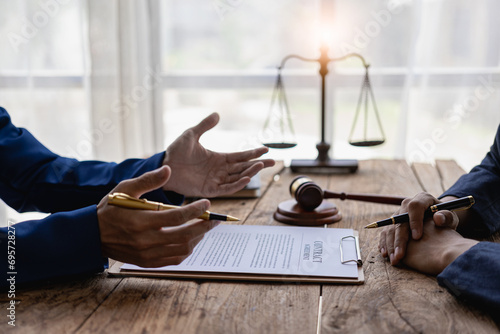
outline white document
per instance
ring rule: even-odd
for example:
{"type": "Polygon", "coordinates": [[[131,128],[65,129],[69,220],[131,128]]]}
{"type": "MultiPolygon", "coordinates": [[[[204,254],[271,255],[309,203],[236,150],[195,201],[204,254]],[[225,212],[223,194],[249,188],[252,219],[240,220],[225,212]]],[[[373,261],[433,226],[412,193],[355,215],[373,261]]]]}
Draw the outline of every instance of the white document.
{"type": "MultiPolygon", "coordinates": [[[[358,278],[358,269],[356,263],[341,264],[340,241],[342,237],[353,235],[353,229],[347,229],[312,227],[277,226],[241,225],[225,225],[221,224],[207,233],[200,243],[194,248],[193,253],[180,264],[158,268],[143,268],[129,264],[124,264],[121,269],[134,270],[163,271],[208,272],[292,275],[353,278],[358,278]]],[[[357,258],[355,242],[351,237],[342,242],[344,260],[357,258]]]]}

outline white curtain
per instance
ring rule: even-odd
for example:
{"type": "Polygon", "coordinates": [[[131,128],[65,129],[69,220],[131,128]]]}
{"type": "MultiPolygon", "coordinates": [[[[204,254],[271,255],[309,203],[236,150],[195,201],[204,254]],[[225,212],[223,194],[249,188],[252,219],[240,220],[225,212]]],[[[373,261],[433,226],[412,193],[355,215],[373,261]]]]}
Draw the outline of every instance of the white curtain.
{"type": "Polygon", "coordinates": [[[413,27],[412,46],[408,60],[408,70],[403,97],[401,130],[397,138],[404,146],[400,144],[395,156],[403,157],[412,162],[432,162],[436,159],[454,159],[467,170],[480,162],[493,142],[494,135],[500,122],[500,43],[499,37],[500,23],[495,16],[500,8],[500,2],[487,0],[479,2],[428,0],[426,1],[413,1],[411,9],[417,19],[413,27]]]}
{"type": "MultiPolygon", "coordinates": [[[[363,158],[375,157],[404,158],[413,161],[454,158],[468,168],[486,152],[500,118],[498,86],[500,81],[500,24],[495,15],[500,11],[500,2],[492,0],[469,1],[461,0],[316,0],[312,2],[276,0],[271,7],[265,0],[240,1],[168,0],[130,0],[16,1],[0,0],[0,50],[0,104],[9,110],[16,125],[27,127],[44,143],[59,154],[84,159],[120,160],[130,157],[143,157],[162,150],[182,130],[213,110],[221,113],[221,124],[203,139],[212,138],[211,147],[217,148],[223,133],[225,144],[235,144],[223,149],[237,149],[241,139],[257,144],[256,134],[263,126],[267,113],[276,67],[284,56],[292,52],[311,57],[317,56],[317,32],[308,28],[319,17],[318,8],[325,7],[336,27],[337,40],[331,47],[331,56],[344,54],[343,44],[355,45],[359,42],[367,42],[358,49],[370,61],[374,89],[388,137],[385,146],[373,149],[354,149],[346,144],[353,108],[357,100],[358,77],[346,75],[360,69],[357,63],[332,65],[330,76],[335,115],[333,144],[336,158],[363,158]],[[433,140],[433,132],[447,128],[446,141],[433,140]],[[383,16],[394,3],[400,8],[387,19],[383,16]],[[13,46],[12,35],[21,36],[22,43],[13,46]],[[490,95],[477,101],[474,91],[490,95]],[[475,137],[474,142],[463,138],[475,137]]],[[[287,81],[294,117],[301,126],[298,135],[306,143],[304,152],[288,151],[290,156],[315,155],[314,146],[318,139],[318,107],[317,70],[291,61],[287,66],[288,73],[310,74],[307,80],[296,79],[287,81]]]]}
{"type": "MultiPolygon", "coordinates": [[[[120,161],[126,158],[145,157],[163,150],[162,113],[155,109],[161,109],[161,70],[159,66],[158,27],[159,12],[157,1],[112,0],[108,1],[88,0],[60,1],[56,0],[38,1],[27,0],[15,2],[0,0],[0,36],[0,105],[8,110],[15,125],[29,129],[39,140],[56,153],[81,160],[96,159],[107,161],[120,161]]],[[[6,216],[15,221],[44,217],[33,213],[19,215],[0,202],[0,224],[6,225],[6,216]]]]}
{"type": "Polygon", "coordinates": [[[162,149],[162,132],[160,114],[154,110],[161,107],[161,70],[158,63],[159,51],[157,45],[158,8],[156,1],[144,1],[122,0],[109,1],[89,0],[87,13],[88,23],[88,46],[90,55],[89,84],[90,111],[92,116],[92,125],[95,138],[94,146],[96,159],[120,160],[126,157],[145,157],[162,149]]]}

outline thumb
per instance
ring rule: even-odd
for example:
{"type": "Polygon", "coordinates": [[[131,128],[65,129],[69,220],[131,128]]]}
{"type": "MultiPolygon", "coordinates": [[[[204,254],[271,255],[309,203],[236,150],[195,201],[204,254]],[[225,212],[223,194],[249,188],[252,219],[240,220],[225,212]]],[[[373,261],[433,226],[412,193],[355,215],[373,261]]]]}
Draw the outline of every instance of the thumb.
{"type": "Polygon", "coordinates": [[[444,210],[442,211],[436,212],[433,216],[434,223],[438,226],[443,227],[449,227],[455,229],[457,228],[459,220],[457,215],[453,211],[444,210]]]}
{"type": "Polygon", "coordinates": [[[114,191],[119,192],[125,193],[131,196],[138,198],[143,195],[143,194],[160,188],[166,184],[171,174],[171,170],[169,166],[163,166],[155,170],[145,173],[138,177],[120,182],[116,187],[114,191]]]}
{"type": "Polygon", "coordinates": [[[208,116],[200,122],[200,123],[193,127],[191,129],[195,135],[198,139],[206,132],[214,127],[218,124],[220,118],[218,114],[219,113],[212,113],[212,114],[208,116]]]}

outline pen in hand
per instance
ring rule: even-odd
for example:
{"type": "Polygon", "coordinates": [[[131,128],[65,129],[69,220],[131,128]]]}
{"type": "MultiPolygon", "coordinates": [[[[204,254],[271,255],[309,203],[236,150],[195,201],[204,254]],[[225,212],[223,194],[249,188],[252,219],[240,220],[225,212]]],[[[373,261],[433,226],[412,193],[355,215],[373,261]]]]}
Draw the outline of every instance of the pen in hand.
{"type": "MultiPolygon", "coordinates": [[[[450,201],[433,205],[426,209],[424,213],[424,219],[427,219],[433,216],[434,213],[441,210],[464,210],[470,208],[475,202],[474,197],[470,196],[465,197],[450,201]]],[[[409,223],[409,216],[408,212],[403,214],[396,215],[389,218],[366,225],[365,229],[371,228],[375,228],[394,224],[403,223],[409,223]]]]}
{"type": "MultiPolygon", "coordinates": [[[[179,208],[179,206],[171,205],[158,202],[155,202],[144,199],[138,199],[131,196],[127,194],[121,193],[113,193],[108,195],[108,203],[111,205],[118,206],[126,208],[158,211],[174,209],[179,208]]],[[[213,213],[209,211],[205,211],[202,215],[197,218],[208,220],[231,221],[239,221],[239,219],[235,217],[228,215],[213,213]]]]}

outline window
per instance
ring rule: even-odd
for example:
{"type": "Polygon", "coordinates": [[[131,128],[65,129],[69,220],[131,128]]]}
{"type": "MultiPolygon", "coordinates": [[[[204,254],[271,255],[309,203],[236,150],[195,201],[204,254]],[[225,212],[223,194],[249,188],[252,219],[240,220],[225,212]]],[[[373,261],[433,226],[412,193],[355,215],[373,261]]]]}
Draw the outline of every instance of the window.
{"type": "MultiPolygon", "coordinates": [[[[368,2],[359,0],[309,1],[239,1],[221,0],[206,2],[193,0],[161,2],[161,61],[164,74],[163,113],[167,144],[185,128],[213,110],[222,114],[221,124],[205,138],[209,146],[228,150],[260,142],[259,135],[268,113],[277,67],[283,57],[291,53],[317,58],[320,41],[318,25],[323,16],[331,24],[330,56],[334,57],[357,51],[369,61],[373,89],[387,139],[384,145],[374,148],[354,148],[347,143],[364,69],[357,59],[330,64],[327,87],[329,111],[334,110],[334,117],[328,123],[334,145],[333,156],[337,158],[369,158],[374,157],[405,158],[411,161],[432,161],[436,158],[452,158],[468,169],[481,160],[490,145],[500,119],[498,86],[499,78],[499,24],[494,15],[500,4],[493,1],[436,1],[382,0],[368,2]]],[[[278,158],[302,157],[312,158],[316,157],[315,145],[319,140],[319,80],[317,65],[293,60],[288,62],[283,73],[299,146],[291,150],[271,153],[278,158]]]]}
{"type": "MultiPolygon", "coordinates": [[[[26,127],[49,148],[62,155],[75,156],[74,151],[78,144],[86,139],[89,133],[91,117],[87,103],[87,93],[84,85],[86,72],[85,65],[86,54],[84,42],[85,22],[80,1],[65,1],[60,3],[56,1],[0,1],[0,19],[2,23],[0,33],[0,105],[8,110],[17,126],[26,127]]],[[[92,157],[92,145],[86,145],[87,157],[92,157]]]]}
{"type": "MultiPolygon", "coordinates": [[[[330,63],[327,81],[327,127],[334,158],[405,158],[411,161],[431,161],[435,158],[454,158],[467,170],[480,160],[488,149],[500,120],[498,84],[500,80],[500,23],[495,17],[500,5],[497,1],[435,0],[286,0],[267,1],[259,0],[152,0],[137,2],[99,2],[87,0],[25,0],[14,2],[0,1],[0,48],[0,104],[8,109],[17,125],[29,128],[40,140],[57,153],[84,159],[95,158],[113,160],[146,155],[163,148],[185,129],[213,111],[221,113],[221,124],[201,139],[210,149],[233,150],[260,145],[279,63],[288,53],[317,58],[321,41],[321,20],[326,22],[331,58],[357,51],[370,63],[370,76],[387,140],[384,145],[373,148],[354,148],[347,143],[363,75],[363,68],[358,59],[330,63]],[[139,91],[141,80],[150,69],[156,71],[161,85],[148,92],[148,97],[136,104],[132,118],[123,120],[116,113],[125,98],[139,91]],[[99,122],[110,116],[117,130],[105,136],[99,130],[99,122]]],[[[320,105],[318,65],[290,59],[282,71],[298,146],[290,150],[274,151],[270,155],[278,159],[316,157],[315,144],[319,141],[320,105]]]]}

